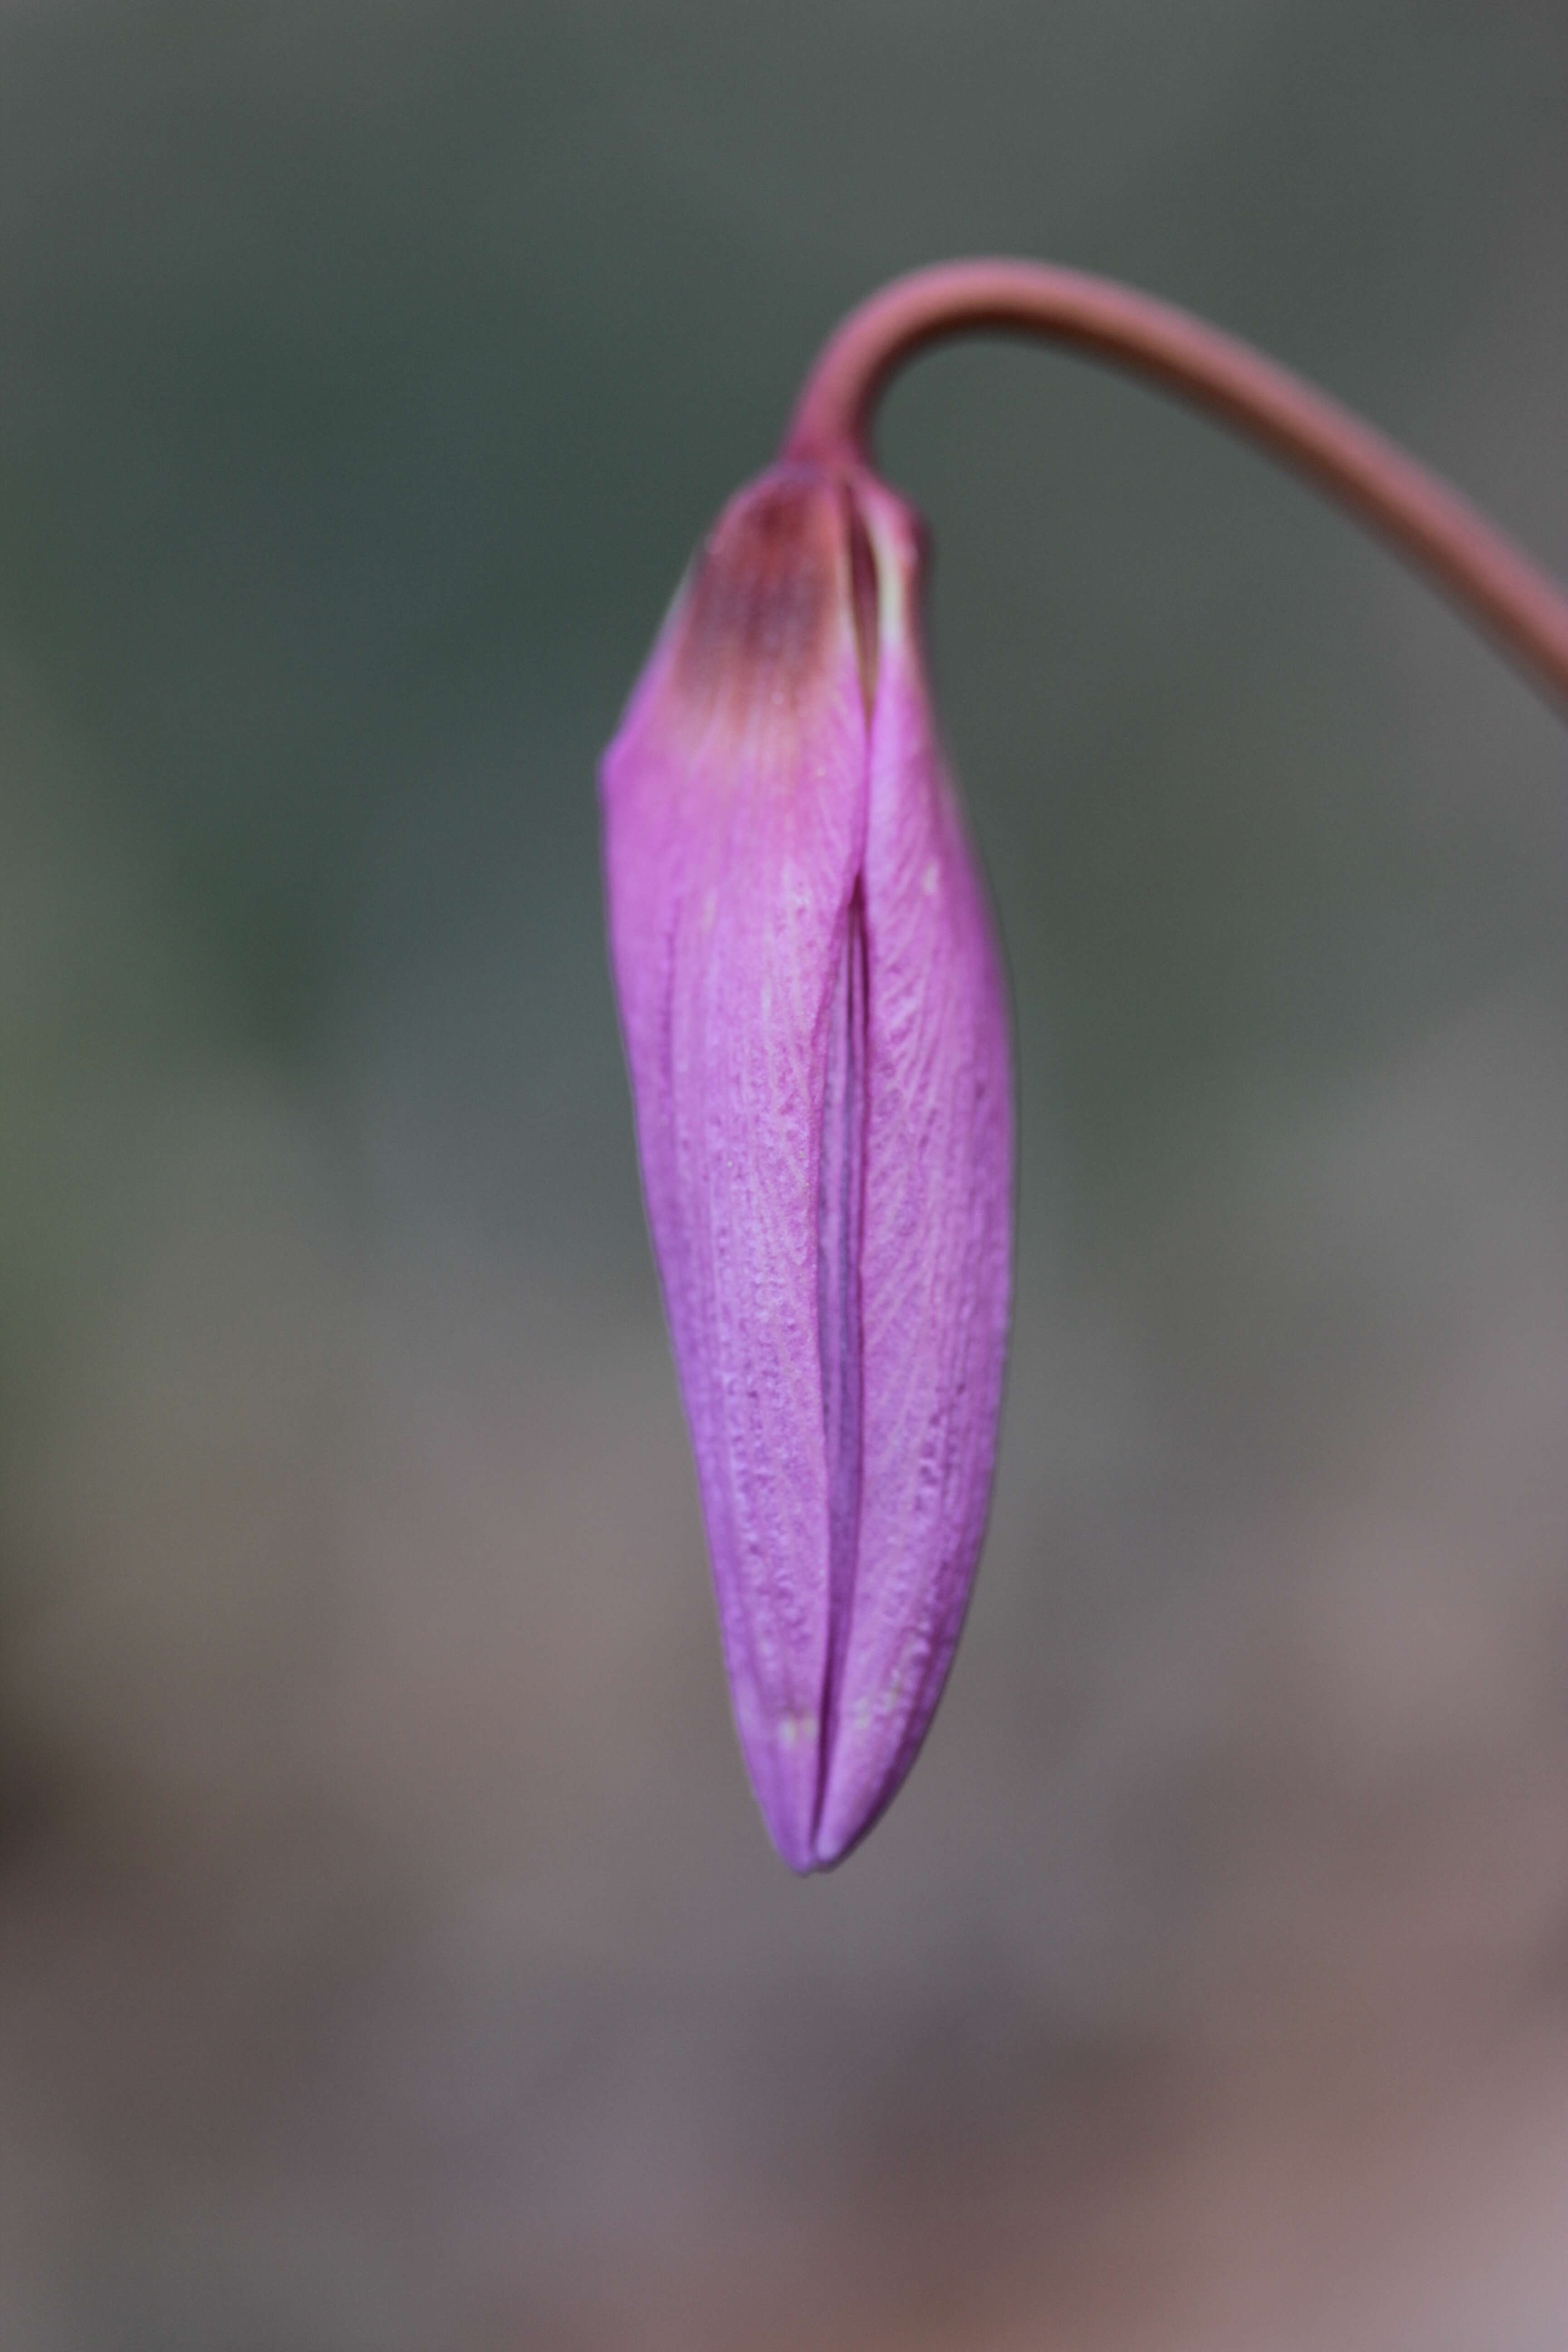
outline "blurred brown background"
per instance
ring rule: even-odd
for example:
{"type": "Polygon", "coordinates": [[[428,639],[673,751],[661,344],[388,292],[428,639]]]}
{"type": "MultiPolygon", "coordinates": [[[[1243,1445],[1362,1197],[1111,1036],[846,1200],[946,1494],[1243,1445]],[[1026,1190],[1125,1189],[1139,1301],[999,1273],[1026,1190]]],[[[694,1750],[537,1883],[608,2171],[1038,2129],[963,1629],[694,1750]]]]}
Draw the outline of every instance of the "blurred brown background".
{"type": "Polygon", "coordinates": [[[1018,993],[1024,1142],[1016,1344],[992,1535],[963,1652],[922,1765],[872,1843],[831,1881],[795,1884],[768,1850],[732,1749],[686,1448],[645,1243],[599,916],[593,768],[692,541],[771,447],[812,351],[844,307],[895,269],[970,249],[1030,252],[1126,276],[1258,340],[1401,435],[1568,572],[1568,15],[1542,0],[1099,0],[1099,5],[591,0],[0,0],[0,2340],[9,2352],[1561,2352],[1568,2312],[1568,765],[1561,725],[1424,590],[1263,462],[1142,392],[1059,356],[970,344],[911,374],[886,413],[885,463],[933,520],[943,710],[998,895],[1018,993]]]}

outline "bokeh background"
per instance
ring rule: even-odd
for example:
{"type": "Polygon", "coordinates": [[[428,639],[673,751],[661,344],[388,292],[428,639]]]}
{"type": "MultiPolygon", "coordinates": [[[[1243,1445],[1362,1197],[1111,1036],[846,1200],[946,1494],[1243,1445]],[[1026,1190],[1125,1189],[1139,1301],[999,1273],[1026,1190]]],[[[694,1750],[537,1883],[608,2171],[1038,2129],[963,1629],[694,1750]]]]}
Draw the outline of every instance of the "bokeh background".
{"type": "Polygon", "coordinates": [[[839,1875],[797,1885],[767,1848],[732,1748],[690,1473],[645,1238],[600,922],[593,769],[689,550],[727,493],[767,458],[810,353],[844,308],[893,270],[968,250],[1024,251],[1126,276],[1259,341],[1405,438],[1568,572],[1568,15],[1529,0],[796,0],[780,9],[697,0],[4,0],[0,7],[0,2338],[10,2352],[1557,2352],[1568,2332],[1568,772],[1562,725],[1424,589],[1263,461],[1136,388],[1061,356],[976,343],[930,359],[885,412],[885,464],[933,521],[943,714],[1000,905],[1018,1001],[1023,1132],[1017,1333],[992,1531],[965,1645],[925,1757],[893,1813],[839,1875]]]}

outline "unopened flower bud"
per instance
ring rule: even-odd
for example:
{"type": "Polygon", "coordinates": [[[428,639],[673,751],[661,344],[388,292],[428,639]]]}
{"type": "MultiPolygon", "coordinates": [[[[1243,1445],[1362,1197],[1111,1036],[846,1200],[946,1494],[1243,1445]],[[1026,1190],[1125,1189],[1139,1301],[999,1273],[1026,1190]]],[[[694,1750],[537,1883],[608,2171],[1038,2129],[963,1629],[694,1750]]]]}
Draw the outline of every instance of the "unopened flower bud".
{"type": "Polygon", "coordinates": [[[646,1200],[700,1486],[736,1722],[754,1788],[780,1853],[800,1872],[832,1865],[864,1835],[908,1774],[938,1702],[961,1629],[989,1508],[1009,1314],[1014,1149],[1008,1003],[987,897],[936,738],[921,646],[921,533],[915,517],[868,468],[782,463],[732,499],[698,557],[602,766],[612,957],[633,1088],[646,1200]]]}

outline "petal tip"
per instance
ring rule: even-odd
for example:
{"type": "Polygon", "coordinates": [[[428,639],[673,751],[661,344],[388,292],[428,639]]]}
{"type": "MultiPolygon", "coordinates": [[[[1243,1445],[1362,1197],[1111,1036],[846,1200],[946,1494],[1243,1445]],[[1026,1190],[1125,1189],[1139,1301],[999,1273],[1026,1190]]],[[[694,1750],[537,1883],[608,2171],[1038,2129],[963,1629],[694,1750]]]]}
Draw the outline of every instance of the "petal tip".
{"type": "Polygon", "coordinates": [[[820,1727],[816,1717],[807,1714],[784,1714],[766,1725],[742,1730],[742,1742],[752,1787],[773,1843],[786,1864],[799,1875],[807,1875],[821,1866],[816,1858],[815,1831],[819,1804],[820,1727]]]}

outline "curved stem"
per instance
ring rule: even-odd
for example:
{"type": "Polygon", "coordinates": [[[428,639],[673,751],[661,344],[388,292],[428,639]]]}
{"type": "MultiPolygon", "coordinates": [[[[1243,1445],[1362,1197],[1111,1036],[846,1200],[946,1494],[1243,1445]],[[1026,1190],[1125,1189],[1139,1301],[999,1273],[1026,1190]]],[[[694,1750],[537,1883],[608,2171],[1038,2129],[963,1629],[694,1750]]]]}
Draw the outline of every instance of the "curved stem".
{"type": "Polygon", "coordinates": [[[1113,282],[1064,268],[1020,261],[978,260],[937,267],[895,280],[847,317],[826,343],[805,383],[784,445],[786,457],[839,463],[867,460],[873,409],[895,371],[923,347],[964,332],[992,330],[1061,341],[1142,374],[1251,437],[1332,496],[1412,561],[1553,697],[1568,702],[1568,595],[1468,503],[1374,429],[1279,365],[1186,312],[1113,282]]]}

